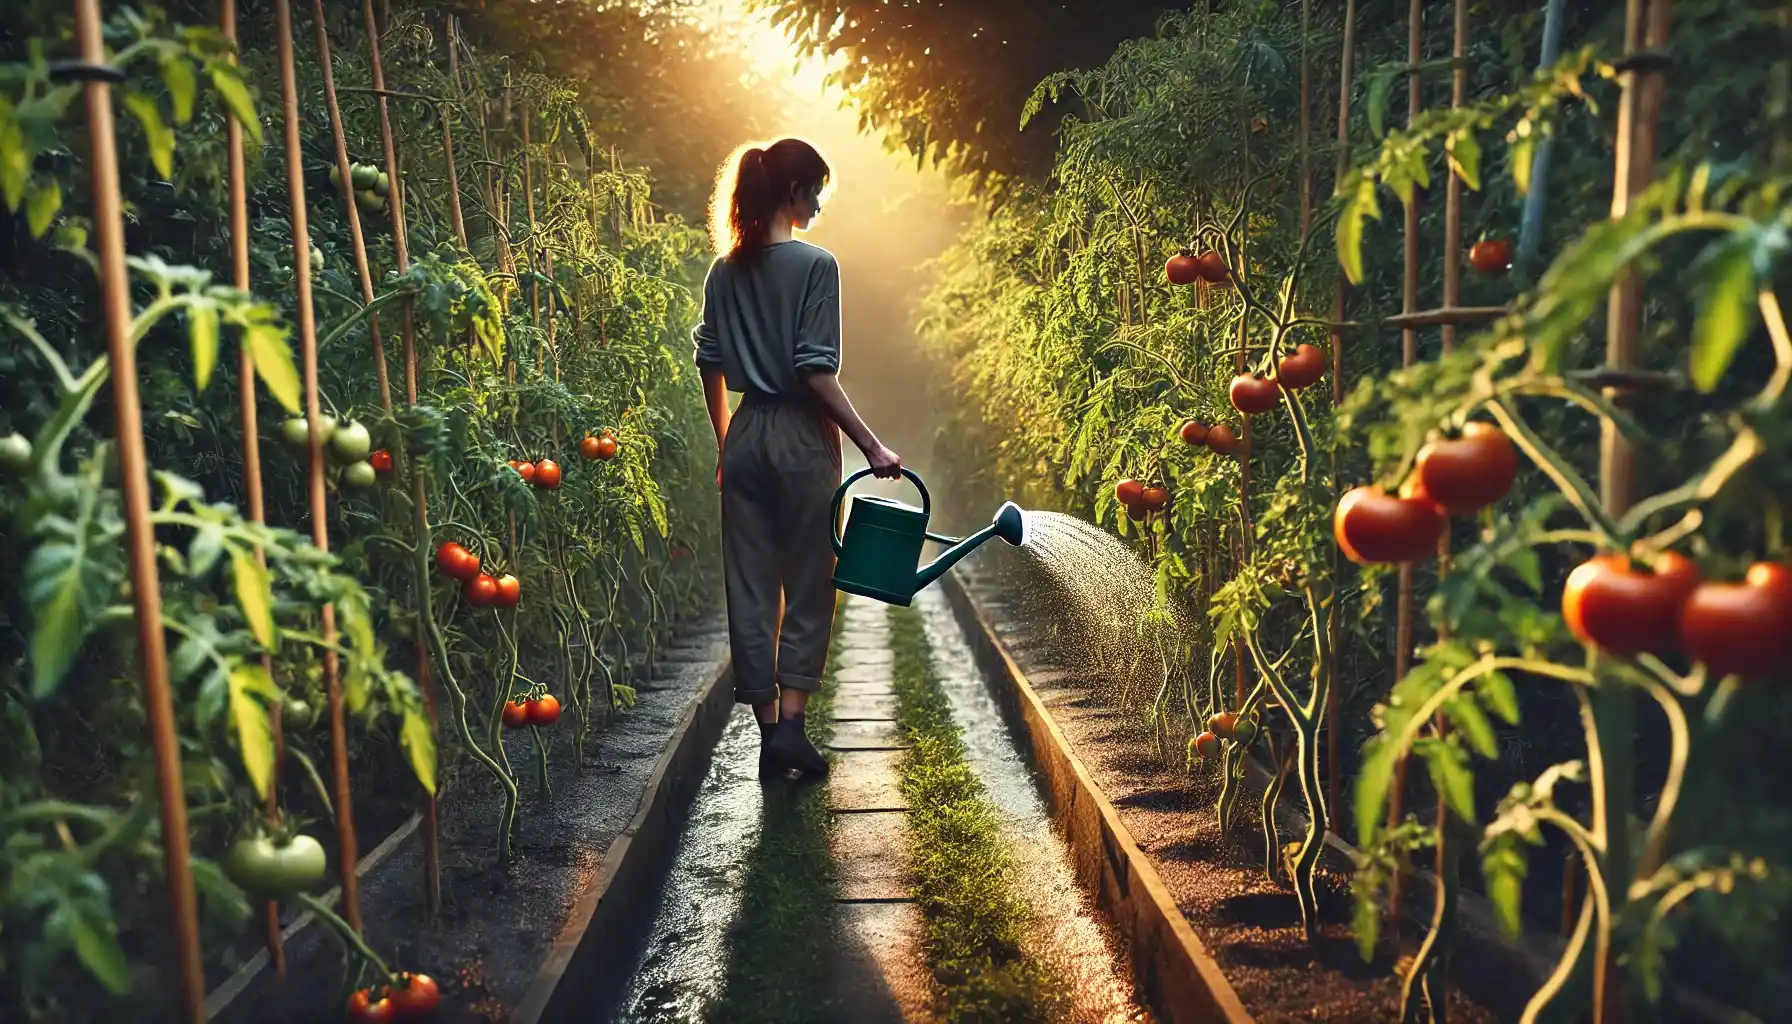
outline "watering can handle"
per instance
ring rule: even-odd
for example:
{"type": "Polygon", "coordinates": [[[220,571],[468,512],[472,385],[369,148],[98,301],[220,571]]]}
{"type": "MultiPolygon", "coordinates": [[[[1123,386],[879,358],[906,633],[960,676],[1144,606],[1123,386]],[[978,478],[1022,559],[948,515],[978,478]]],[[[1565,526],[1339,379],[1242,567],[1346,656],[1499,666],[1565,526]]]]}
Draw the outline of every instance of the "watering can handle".
{"type": "MultiPolygon", "coordinates": [[[[873,471],[869,468],[863,468],[849,475],[836,491],[832,501],[829,521],[831,525],[830,537],[837,558],[843,551],[842,525],[840,521],[840,514],[844,498],[851,486],[861,478],[871,475],[873,471]]],[[[901,474],[912,482],[920,493],[922,501],[922,513],[924,517],[930,515],[931,501],[928,490],[919,475],[906,467],[901,470],[901,474]]]]}

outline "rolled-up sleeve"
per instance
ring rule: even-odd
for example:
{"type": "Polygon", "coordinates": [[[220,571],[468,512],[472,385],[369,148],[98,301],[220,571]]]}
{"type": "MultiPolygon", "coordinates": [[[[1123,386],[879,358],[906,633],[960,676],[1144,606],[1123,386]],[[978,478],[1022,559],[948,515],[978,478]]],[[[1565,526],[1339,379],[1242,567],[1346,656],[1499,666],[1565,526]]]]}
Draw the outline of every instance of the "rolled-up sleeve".
{"type": "Polygon", "coordinates": [[[815,262],[810,273],[795,346],[794,365],[798,374],[819,373],[838,373],[841,361],[842,316],[840,298],[840,276],[837,261],[830,255],[815,262]]]}
{"type": "Polygon", "coordinates": [[[714,299],[716,268],[719,263],[713,263],[706,278],[703,291],[703,309],[701,317],[692,334],[695,347],[694,360],[699,369],[721,371],[723,367],[722,353],[715,320],[719,312],[714,299]]]}

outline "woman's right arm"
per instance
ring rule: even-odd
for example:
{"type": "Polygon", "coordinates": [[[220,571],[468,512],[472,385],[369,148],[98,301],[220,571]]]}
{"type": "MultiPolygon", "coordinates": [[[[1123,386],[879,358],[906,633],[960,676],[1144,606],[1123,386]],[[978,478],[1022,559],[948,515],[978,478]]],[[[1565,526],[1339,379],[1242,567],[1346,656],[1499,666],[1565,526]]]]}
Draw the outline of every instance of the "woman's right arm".
{"type": "Polygon", "coordinates": [[[830,417],[864,453],[875,476],[892,479],[900,474],[901,458],[879,441],[856,411],[840,383],[836,374],[828,372],[815,372],[806,375],[806,384],[819,400],[830,417]]]}
{"type": "Polygon", "coordinates": [[[881,443],[856,411],[838,380],[842,327],[838,262],[829,253],[812,267],[803,315],[799,326],[794,367],[828,415],[864,454],[871,469],[880,479],[900,476],[901,458],[881,443]]]}

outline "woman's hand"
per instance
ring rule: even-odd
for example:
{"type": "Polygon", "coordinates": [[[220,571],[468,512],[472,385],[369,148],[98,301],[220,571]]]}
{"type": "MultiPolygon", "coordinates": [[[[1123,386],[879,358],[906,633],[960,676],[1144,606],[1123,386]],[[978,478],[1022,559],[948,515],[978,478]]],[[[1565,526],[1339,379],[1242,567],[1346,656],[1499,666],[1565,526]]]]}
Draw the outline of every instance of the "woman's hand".
{"type": "Polygon", "coordinates": [[[865,451],[867,461],[875,477],[885,479],[896,478],[900,476],[902,466],[901,457],[880,443],[875,443],[871,448],[865,451]]]}

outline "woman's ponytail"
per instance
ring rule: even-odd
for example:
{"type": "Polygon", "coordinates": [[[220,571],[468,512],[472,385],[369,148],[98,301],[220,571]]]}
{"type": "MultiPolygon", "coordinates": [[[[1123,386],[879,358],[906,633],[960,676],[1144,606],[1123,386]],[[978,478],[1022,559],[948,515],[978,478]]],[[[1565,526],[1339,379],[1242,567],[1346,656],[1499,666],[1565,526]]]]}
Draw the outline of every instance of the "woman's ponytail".
{"type": "Polygon", "coordinates": [[[742,147],[722,165],[710,209],[712,243],[718,253],[728,259],[745,263],[755,260],[766,243],[775,215],[794,195],[821,189],[830,177],[829,167],[819,152],[808,142],[788,137],[766,146],[750,145],[742,147]]]}

